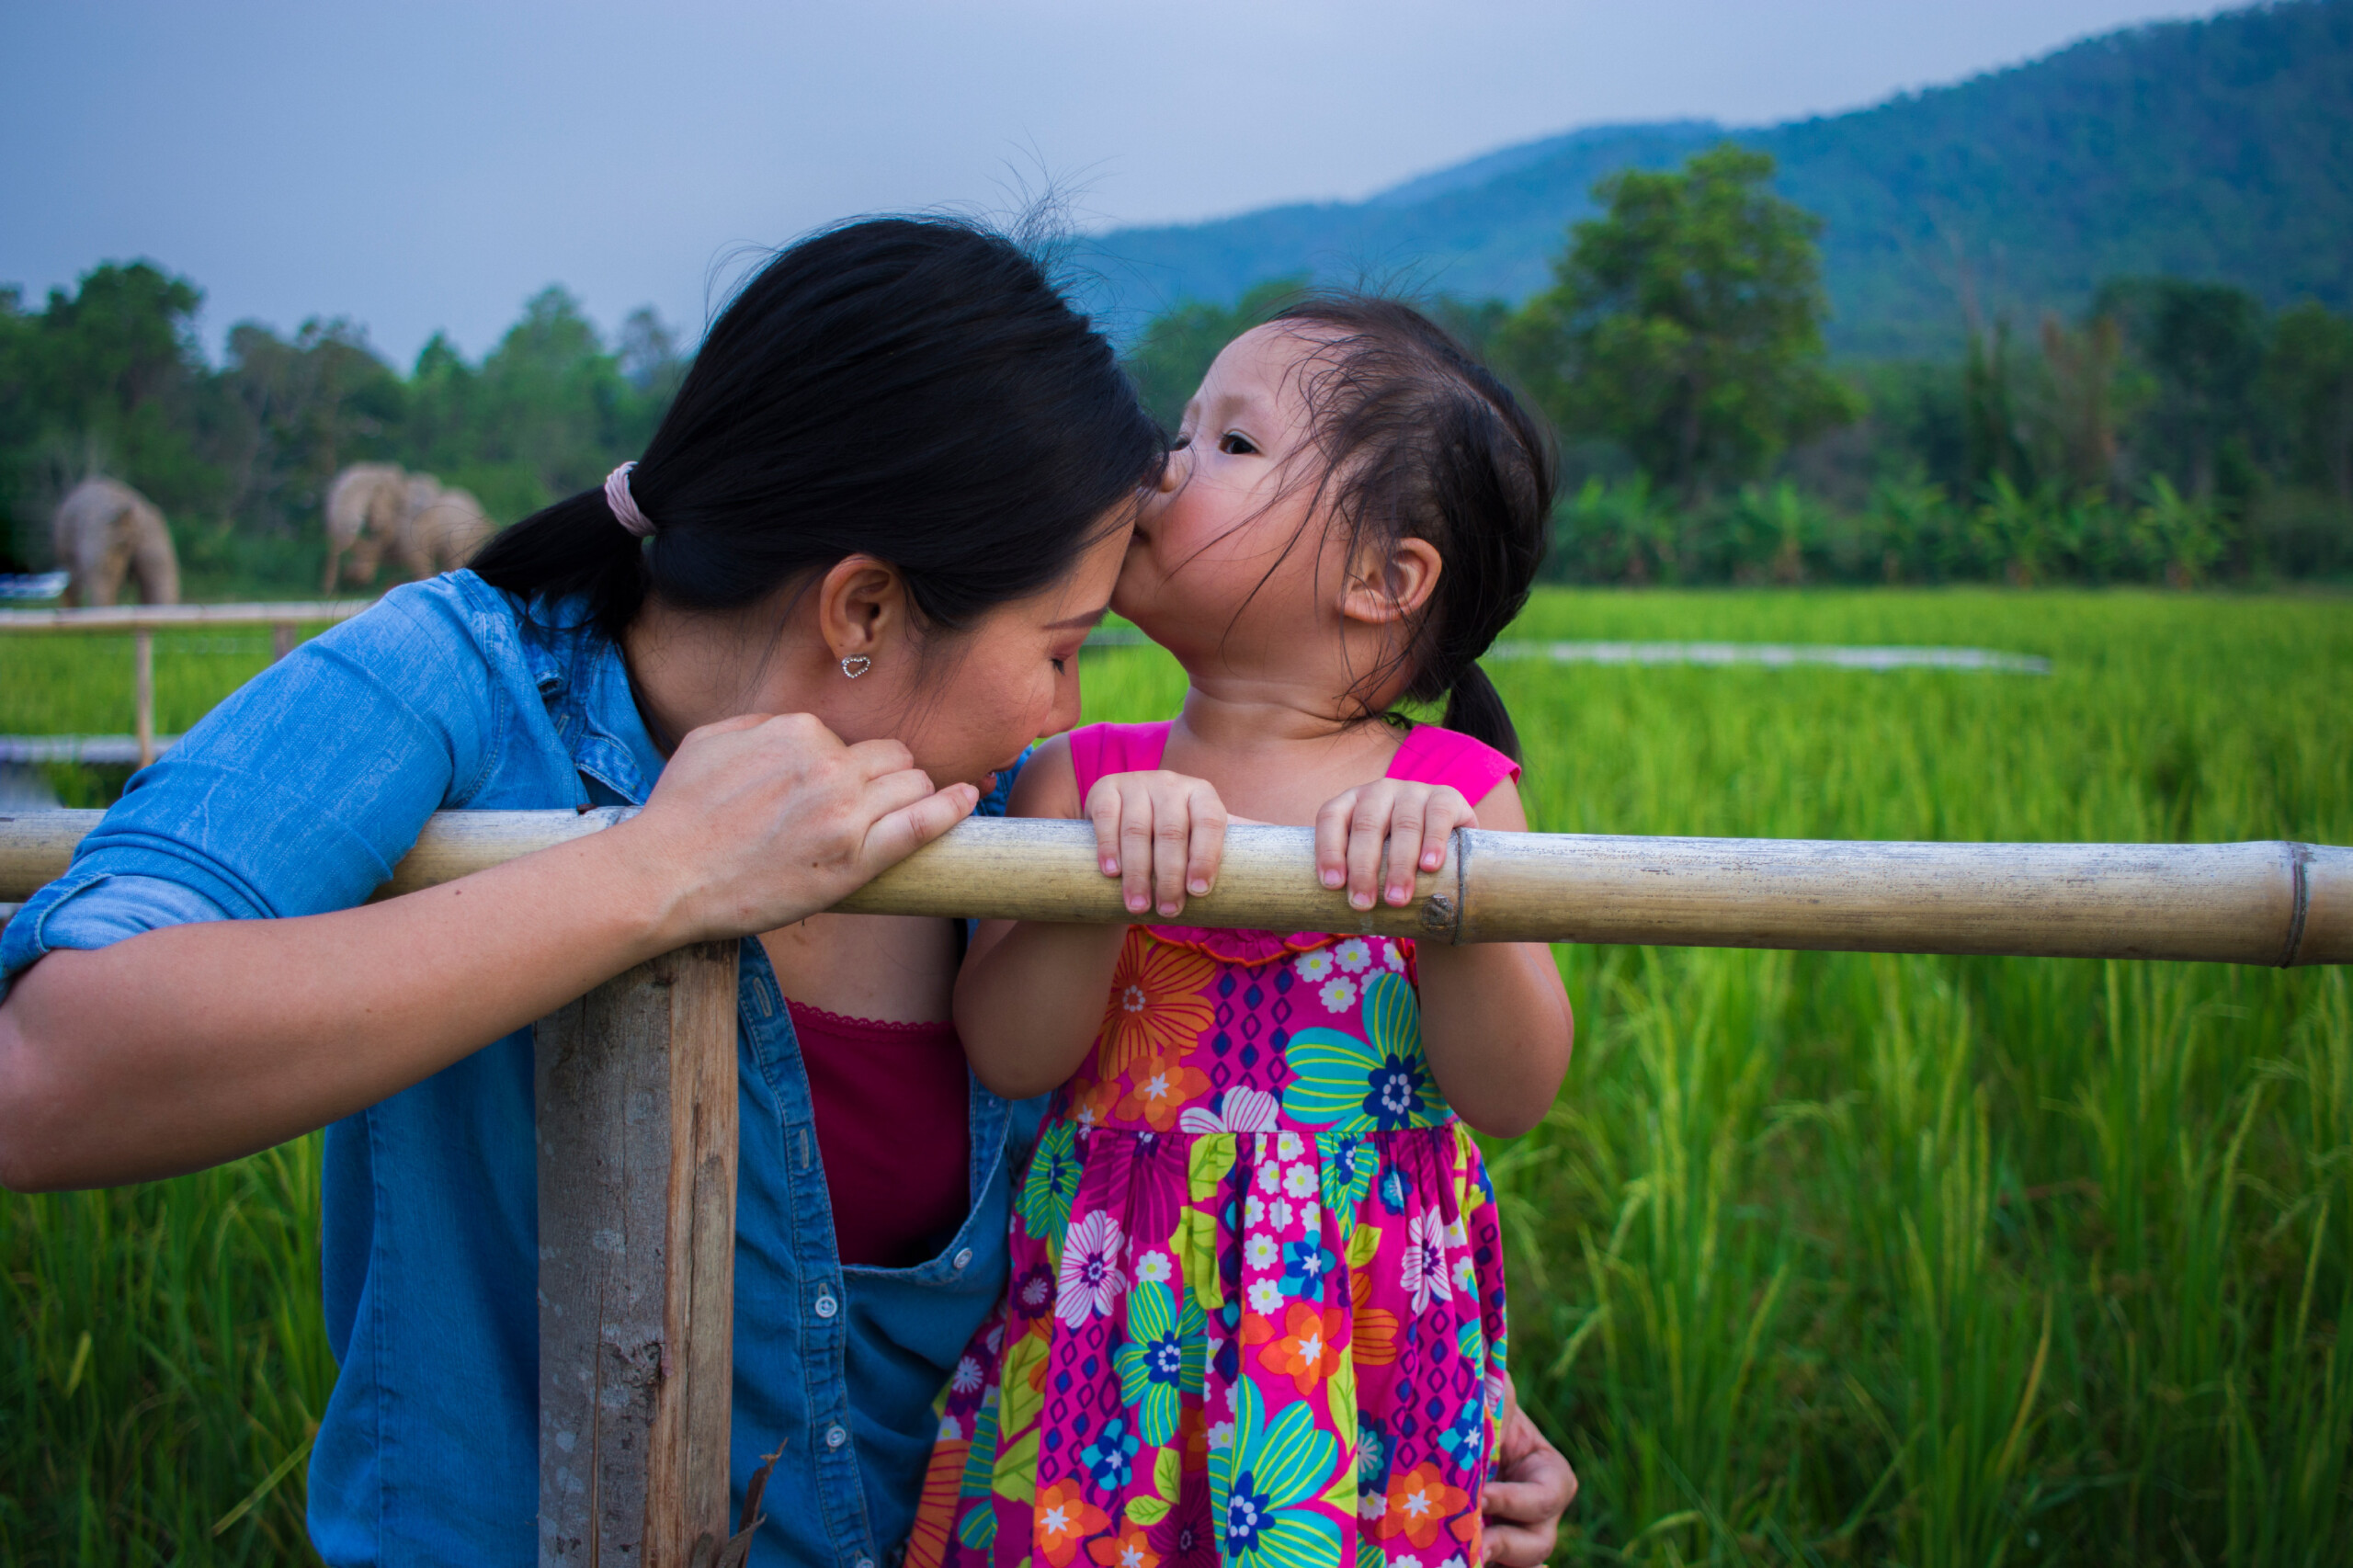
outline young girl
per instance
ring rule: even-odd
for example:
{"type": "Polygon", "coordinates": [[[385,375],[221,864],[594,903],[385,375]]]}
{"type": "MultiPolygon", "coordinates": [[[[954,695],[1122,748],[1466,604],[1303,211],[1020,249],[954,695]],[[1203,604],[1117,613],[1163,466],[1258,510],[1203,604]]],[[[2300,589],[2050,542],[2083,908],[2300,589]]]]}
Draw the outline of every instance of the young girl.
{"type": "MultiPolygon", "coordinates": [[[[909,1563],[1179,1565],[1475,1564],[1504,1372],[1504,1276],[1495,1204],[1469,1125],[1502,1136],[1525,1131],[1552,1102],[1571,1050],[1572,1018],[1557,970],[1542,946],[1430,947],[1370,935],[997,924],[983,926],[958,983],[955,1019],[979,1079],[1008,1097],[1059,1089],[1016,1202],[1010,1298],[974,1342],[950,1386],[909,1563]]],[[[1308,302],[1228,345],[1188,406],[1176,450],[1131,542],[1113,604],[1182,662],[1191,683],[1181,716],[1157,725],[1094,725],[1043,746],[1015,785],[1015,814],[1094,820],[1105,874],[1121,878],[1130,911],[1173,921],[1211,885],[1228,819],[1316,824],[1318,875],[1359,911],[1406,903],[1456,827],[1525,829],[1511,723],[1475,660],[1524,602],[1540,552],[1553,476],[1542,432],[1500,384],[1426,318],[1394,302],[1334,299],[1308,302]],[[1390,718],[1393,704],[1449,698],[1446,728],[1390,718]]]]}

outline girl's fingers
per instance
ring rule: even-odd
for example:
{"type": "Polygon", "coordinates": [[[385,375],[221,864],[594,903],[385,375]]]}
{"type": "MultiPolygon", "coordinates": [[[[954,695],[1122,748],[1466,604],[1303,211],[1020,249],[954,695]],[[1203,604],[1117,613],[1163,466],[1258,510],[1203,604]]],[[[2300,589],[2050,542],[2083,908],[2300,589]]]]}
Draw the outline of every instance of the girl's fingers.
{"type": "Polygon", "coordinates": [[[1186,869],[1185,892],[1191,896],[1205,896],[1211,889],[1221,863],[1223,839],[1228,820],[1221,803],[1212,795],[1194,800],[1189,841],[1190,853],[1186,869]]]}
{"type": "Polygon", "coordinates": [[[1375,790],[1362,792],[1351,815],[1347,853],[1347,883],[1350,906],[1360,911],[1373,908],[1378,893],[1383,851],[1393,795],[1389,790],[1375,790]]]}
{"type": "Polygon", "coordinates": [[[1426,800],[1414,792],[1402,793],[1393,806],[1387,831],[1390,851],[1386,858],[1386,901],[1393,907],[1402,907],[1412,900],[1418,856],[1424,848],[1426,800]]]}
{"type": "Polygon", "coordinates": [[[1419,869],[1426,872],[1436,871],[1443,862],[1449,841],[1455,831],[1477,826],[1476,815],[1450,787],[1434,795],[1430,811],[1424,824],[1419,858],[1419,869]]]}
{"type": "Polygon", "coordinates": [[[1326,802],[1319,811],[1314,826],[1314,853],[1319,882],[1327,889],[1338,889],[1346,880],[1346,863],[1350,823],[1358,791],[1351,790],[1326,802]]]}
{"type": "Polygon", "coordinates": [[[1120,835],[1121,820],[1121,801],[1116,789],[1100,782],[1089,792],[1086,808],[1096,830],[1098,867],[1105,876],[1120,876],[1121,869],[1120,835]]]}
{"type": "Polygon", "coordinates": [[[1172,917],[1181,912],[1187,878],[1188,847],[1191,838],[1190,802],[1183,793],[1154,801],[1154,830],[1153,835],[1153,891],[1156,909],[1163,917],[1172,917]]]}
{"type": "Polygon", "coordinates": [[[1153,798],[1148,788],[1120,789],[1120,817],[1119,826],[1119,858],[1124,905],[1131,914],[1141,915],[1151,909],[1154,869],[1153,843],[1155,824],[1153,798]]]}

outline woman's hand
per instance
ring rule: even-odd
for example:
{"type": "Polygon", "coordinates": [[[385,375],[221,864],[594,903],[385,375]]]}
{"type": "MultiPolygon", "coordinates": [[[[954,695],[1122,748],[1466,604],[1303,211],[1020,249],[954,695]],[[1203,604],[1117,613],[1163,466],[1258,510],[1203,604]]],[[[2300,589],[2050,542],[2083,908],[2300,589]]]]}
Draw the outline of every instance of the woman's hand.
{"type": "Polygon", "coordinates": [[[690,731],[666,765],[642,812],[611,830],[612,848],[658,873],[666,945],[739,937],[780,928],[827,908],[969,815],[978,801],[973,786],[959,783],[937,791],[900,741],[880,738],[847,746],[813,715],[735,717],[690,731]]]}
{"type": "Polygon", "coordinates": [[[1322,806],[1315,822],[1315,854],[1319,878],[1325,888],[1347,886],[1350,906],[1361,911],[1373,908],[1386,868],[1385,899],[1394,908],[1412,902],[1415,871],[1436,871],[1441,865],[1449,837],[1457,828],[1479,826],[1476,812],[1455,788],[1385,778],[1344,791],[1322,806]]]}
{"type": "Polygon", "coordinates": [[[1212,889],[1230,818],[1214,788],[1204,780],[1164,770],[1110,774],[1098,778],[1086,795],[1083,809],[1096,827],[1100,869],[1121,880],[1126,908],[1140,915],[1154,908],[1165,919],[1182,914],[1186,895],[1204,896],[1212,889]]]}
{"type": "Polygon", "coordinates": [[[1497,1453],[1483,1495],[1484,1562],[1505,1563],[1513,1568],[1536,1568],[1547,1561],[1556,1542],[1561,1519],[1576,1496],[1579,1482],[1566,1460],[1533,1424],[1517,1401],[1516,1390],[1507,1378],[1497,1453]]]}

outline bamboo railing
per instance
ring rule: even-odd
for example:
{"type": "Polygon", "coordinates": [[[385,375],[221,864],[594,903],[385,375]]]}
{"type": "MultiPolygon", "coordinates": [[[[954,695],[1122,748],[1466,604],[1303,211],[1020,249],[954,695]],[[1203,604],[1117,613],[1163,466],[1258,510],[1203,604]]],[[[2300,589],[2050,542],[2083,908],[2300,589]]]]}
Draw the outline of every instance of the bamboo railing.
{"type": "MultiPolygon", "coordinates": [[[[2353,963],[2353,849],[2276,842],[2211,845],[1893,844],[1462,833],[1406,906],[1358,913],[1313,878],[1310,829],[1253,826],[1231,829],[1217,888],[1180,916],[1187,924],[1301,930],[1359,930],[1446,941],[1533,940],[1879,951],[2191,960],[2274,965],[2353,963]]],[[[728,1481],[736,1135],[737,943],[689,947],[627,972],[538,1023],[535,1035],[540,1279],[540,1563],[633,1560],[654,1568],[707,1568],[729,1561],[728,1481]]],[[[962,824],[836,906],[847,912],[1126,923],[1118,884],[1097,871],[1089,824],[972,820],[962,824]]],[[[627,813],[608,812],[444,812],[432,818],[377,897],[396,896],[610,826],[627,813]]],[[[0,902],[21,900],[60,873],[103,812],[46,812],[0,816],[0,902]]]]}
{"type": "MultiPolygon", "coordinates": [[[[1311,829],[1249,825],[1231,829],[1216,890],[1188,903],[1184,923],[1212,926],[1372,932],[1451,941],[1553,941],[1956,954],[2182,960],[2270,965],[2353,962],[2353,849],[2270,841],[2200,845],[1891,843],[1461,832],[1439,871],[1420,876],[1413,903],[1358,913],[1313,878],[1311,829]]],[[[843,912],[1124,923],[1118,884],[1097,870],[1091,826],[1077,822],[971,820],[843,902],[843,912]]],[[[411,892],[610,825],[623,811],[439,812],[377,896],[411,892]]],[[[0,815],[0,901],[20,900],[64,870],[74,847],[104,814],[94,811],[0,815]]]]}

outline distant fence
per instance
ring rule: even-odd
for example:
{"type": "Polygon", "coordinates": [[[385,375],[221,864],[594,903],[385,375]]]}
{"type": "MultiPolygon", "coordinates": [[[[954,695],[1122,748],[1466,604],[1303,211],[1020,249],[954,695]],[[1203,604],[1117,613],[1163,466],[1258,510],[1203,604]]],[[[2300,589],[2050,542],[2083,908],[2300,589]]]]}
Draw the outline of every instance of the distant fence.
{"type": "MultiPolygon", "coordinates": [[[[375,600],[338,600],[333,601],[153,606],[128,606],[0,611],[0,633],[131,633],[133,640],[133,732],[131,760],[142,767],[153,761],[159,751],[153,720],[153,633],[159,630],[266,624],[273,629],[273,657],[283,657],[295,644],[300,626],[338,622],[363,613],[375,600]]],[[[98,756],[80,756],[79,760],[98,761],[98,756]]],[[[76,738],[95,741],[112,737],[76,738]]]]}

